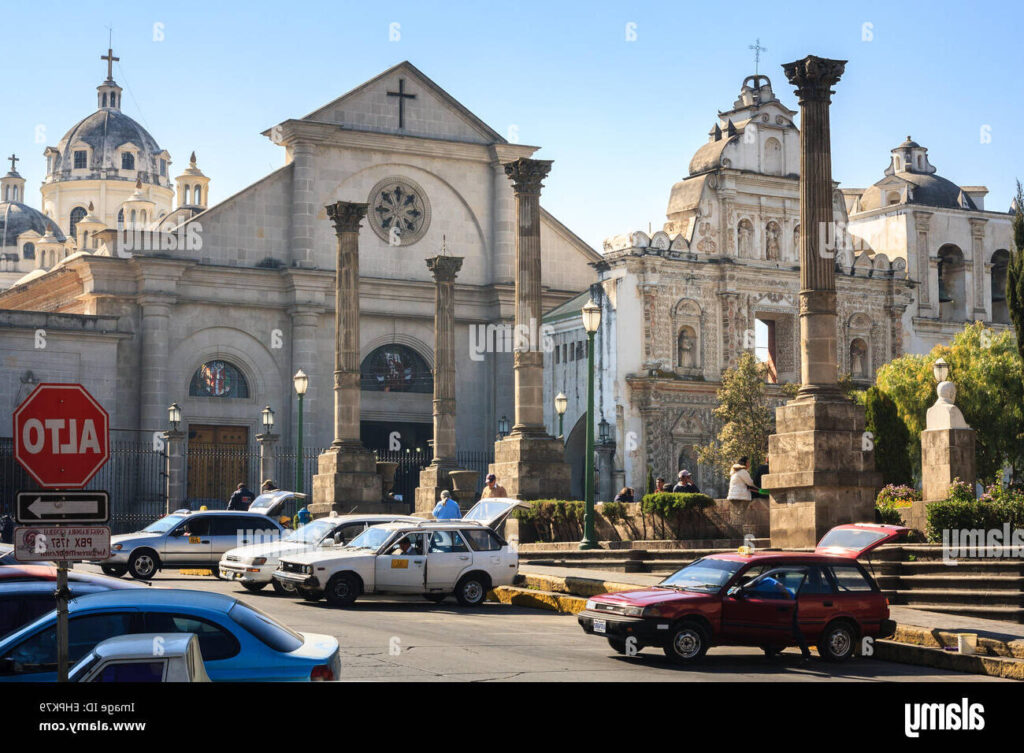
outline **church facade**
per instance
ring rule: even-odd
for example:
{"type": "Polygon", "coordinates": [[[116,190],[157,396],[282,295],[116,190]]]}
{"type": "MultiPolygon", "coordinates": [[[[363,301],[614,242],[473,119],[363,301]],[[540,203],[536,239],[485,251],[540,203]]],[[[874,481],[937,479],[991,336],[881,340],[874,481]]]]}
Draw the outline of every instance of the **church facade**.
{"type": "MultiPolygon", "coordinates": [[[[499,417],[512,414],[512,355],[500,346],[480,350],[478,332],[512,322],[515,242],[514,196],[503,163],[536,153],[537,147],[508,142],[407,61],[307,115],[277,124],[264,134],[283,149],[283,166],[219,204],[208,206],[208,181],[194,164],[179,178],[176,208],[165,175],[169,154],[123,127],[131,147],[108,142],[101,147],[112,162],[137,147],[127,200],[111,192],[108,173],[93,171],[74,198],[44,189],[42,215],[72,239],[53,265],[37,268],[0,294],[0,337],[5,342],[0,398],[11,410],[33,381],[81,381],[109,408],[113,427],[156,433],[168,429],[168,405],[178,403],[188,442],[250,444],[261,430],[261,410],[270,405],[282,447],[295,446],[298,419],[292,377],[300,369],[308,376],[303,435],[305,447],[326,447],[333,438],[334,286],[337,239],[324,207],[339,200],[369,203],[369,212],[360,234],[361,296],[362,434],[369,449],[426,448],[431,438],[434,289],[426,259],[444,251],[465,259],[455,285],[458,449],[490,449],[499,417]],[[70,206],[84,203],[90,190],[99,193],[88,212],[100,225],[71,224],[70,206]],[[47,345],[35,347],[41,329],[47,345]]],[[[541,213],[545,309],[554,308],[588,286],[600,255],[550,214],[541,213]]],[[[76,178],[75,155],[82,123],[63,140],[48,176],[76,178]]],[[[82,122],[114,117],[109,104],[82,122]]],[[[255,469],[240,481],[257,482],[255,469]]],[[[105,82],[107,96],[120,94],[105,82]]]]}
{"type": "MultiPolygon", "coordinates": [[[[606,239],[593,290],[550,313],[546,320],[554,329],[555,349],[546,360],[545,399],[549,427],[558,428],[552,400],[561,391],[569,400],[564,420],[568,458],[574,469],[574,490],[581,494],[586,396],[586,337],[578,311],[590,296],[602,306],[602,323],[595,342],[598,499],[610,499],[624,485],[645,491],[649,475],[673,482],[679,469],[689,469],[704,492],[724,496],[728,482],[720,472],[697,462],[697,447],[711,441],[720,429],[712,414],[723,371],[736,365],[742,352],[752,352],[765,365],[769,401],[777,406],[785,401],[779,383],[799,383],[799,132],[793,120],[796,113],[777,99],[766,76],[750,76],[730,109],[720,112],[707,141],[691,159],[688,176],[671,188],[663,229],[652,234],[638,231],[606,239]]],[[[926,353],[936,342],[948,342],[967,320],[980,319],[998,328],[1006,325],[1005,302],[999,307],[1010,240],[1010,216],[980,209],[984,187],[962,188],[936,176],[917,144],[894,149],[893,166],[880,183],[866,190],[833,191],[834,224],[821,245],[834,255],[836,265],[838,366],[858,387],[870,386],[879,367],[903,353],[926,353]]]]}

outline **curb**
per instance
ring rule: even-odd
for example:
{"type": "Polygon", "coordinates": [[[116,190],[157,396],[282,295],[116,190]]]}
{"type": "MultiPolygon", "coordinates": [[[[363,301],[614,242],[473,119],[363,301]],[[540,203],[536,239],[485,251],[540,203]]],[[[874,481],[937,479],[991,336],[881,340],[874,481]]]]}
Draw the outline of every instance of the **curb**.
{"type": "MultiPolygon", "coordinates": [[[[894,642],[932,649],[941,649],[957,646],[959,634],[972,632],[965,630],[955,632],[932,629],[911,625],[899,624],[893,638],[894,642]]],[[[977,642],[979,653],[986,656],[1016,660],[1024,660],[1024,639],[1005,641],[1000,639],[978,635],[977,642]]]]}
{"type": "Polygon", "coordinates": [[[565,614],[577,614],[585,608],[586,598],[563,593],[559,593],[515,586],[500,586],[489,593],[488,600],[496,601],[506,604],[517,606],[540,609],[565,614]]]}
{"type": "MultiPolygon", "coordinates": [[[[874,658],[886,661],[943,669],[963,673],[976,674],[1015,680],[1024,680],[1024,662],[1016,659],[975,655],[966,655],[920,645],[887,640],[877,640],[874,645],[874,658]]],[[[902,626],[897,631],[898,635],[902,626]]]]}

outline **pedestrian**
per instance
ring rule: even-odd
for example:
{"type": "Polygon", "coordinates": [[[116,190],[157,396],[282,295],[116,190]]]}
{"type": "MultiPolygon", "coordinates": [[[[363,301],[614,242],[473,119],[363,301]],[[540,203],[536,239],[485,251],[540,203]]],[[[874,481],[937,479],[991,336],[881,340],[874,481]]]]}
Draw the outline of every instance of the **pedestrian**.
{"type": "Polygon", "coordinates": [[[731,501],[749,501],[752,499],[751,492],[759,491],[749,474],[749,460],[747,456],[742,456],[738,460],[732,467],[731,472],[729,489],[727,499],[731,501]]]}
{"type": "Polygon", "coordinates": [[[266,479],[263,483],[261,487],[261,494],[277,490],[278,488],[274,481],[270,479],[266,479]]]}
{"type": "Polygon", "coordinates": [[[656,478],[656,483],[654,493],[660,493],[669,491],[666,487],[666,483],[664,478],[660,477],[656,478]]]}
{"type": "Polygon", "coordinates": [[[236,491],[231,496],[226,510],[239,510],[243,511],[247,510],[255,497],[254,493],[249,490],[244,482],[238,484],[236,491]]]}
{"type": "Polygon", "coordinates": [[[617,502],[632,503],[635,501],[633,488],[625,487],[615,496],[614,501],[617,502]]]}
{"type": "Polygon", "coordinates": [[[679,472],[678,477],[678,481],[671,491],[674,493],[700,493],[699,489],[693,481],[689,471],[684,469],[679,472]]]}
{"type": "Polygon", "coordinates": [[[433,510],[433,515],[436,520],[452,520],[461,518],[461,512],[459,504],[451,496],[449,490],[443,490],[440,495],[440,500],[433,510]]]}
{"type": "Polygon", "coordinates": [[[302,507],[296,514],[296,519],[298,527],[301,527],[307,524],[311,521],[311,515],[307,507],[302,507]]]}
{"type": "Polygon", "coordinates": [[[507,492],[505,488],[497,484],[496,475],[492,473],[486,477],[485,487],[480,498],[483,499],[494,497],[503,498],[507,497],[507,492]]]}
{"type": "Polygon", "coordinates": [[[15,525],[14,524],[14,519],[8,514],[4,514],[0,520],[0,541],[10,544],[14,542],[14,538],[13,534],[15,525]]]}

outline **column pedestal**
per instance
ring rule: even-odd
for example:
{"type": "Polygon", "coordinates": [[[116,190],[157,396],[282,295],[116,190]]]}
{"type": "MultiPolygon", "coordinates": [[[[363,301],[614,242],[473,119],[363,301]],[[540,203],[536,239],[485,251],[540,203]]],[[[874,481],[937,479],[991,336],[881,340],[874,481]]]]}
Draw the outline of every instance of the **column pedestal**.
{"type": "Polygon", "coordinates": [[[186,486],[184,454],[183,452],[185,433],[181,431],[165,431],[162,436],[166,444],[165,490],[166,500],[166,515],[185,506],[186,486]]]}
{"type": "Polygon", "coordinates": [[[372,513],[393,511],[394,505],[383,502],[382,481],[376,470],[376,459],[373,453],[360,444],[334,444],[318,457],[318,472],[313,478],[313,499],[318,500],[308,507],[314,518],[329,515],[332,510],[340,515],[351,512],[372,513]]]}
{"type": "Polygon", "coordinates": [[[571,488],[571,468],[564,460],[564,446],[561,440],[548,436],[535,437],[512,434],[495,443],[495,462],[489,465],[489,472],[497,476],[498,484],[504,487],[510,497],[524,500],[547,499],[570,500],[571,488]]]}
{"type": "Polygon", "coordinates": [[[809,399],[789,403],[776,409],[776,433],[769,438],[769,473],[762,478],[762,486],[770,490],[770,534],[772,547],[791,548],[814,547],[826,531],[837,525],[854,522],[873,522],[875,497],[882,484],[881,474],[874,471],[873,450],[864,450],[864,410],[846,400],[828,401],[809,399]]]}
{"type": "Polygon", "coordinates": [[[976,456],[975,452],[976,432],[969,428],[951,428],[949,429],[927,429],[921,432],[922,458],[922,497],[925,503],[947,498],[950,485],[957,479],[972,485],[976,482],[976,456]]]}
{"type": "MultiPolygon", "coordinates": [[[[445,490],[452,492],[453,486],[449,473],[453,470],[458,470],[455,466],[449,467],[431,464],[421,470],[419,477],[419,484],[415,491],[415,512],[419,513],[423,512],[428,513],[432,512],[438,501],[441,492],[445,490]]],[[[460,508],[467,509],[465,504],[460,504],[460,508]]],[[[455,500],[463,503],[469,500],[455,500]]]]}

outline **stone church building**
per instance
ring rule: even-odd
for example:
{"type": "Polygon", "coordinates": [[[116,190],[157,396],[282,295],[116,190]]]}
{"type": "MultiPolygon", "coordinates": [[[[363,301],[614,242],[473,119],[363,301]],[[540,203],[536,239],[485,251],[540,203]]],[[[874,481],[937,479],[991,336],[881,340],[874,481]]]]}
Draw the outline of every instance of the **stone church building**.
{"type": "MultiPolygon", "coordinates": [[[[334,283],[337,240],[324,206],[340,200],[369,203],[368,216],[360,231],[363,442],[371,449],[426,447],[431,437],[434,283],[424,260],[444,251],[465,258],[455,286],[458,449],[490,450],[501,416],[512,416],[512,356],[500,337],[481,353],[479,332],[513,320],[515,204],[503,163],[535,154],[538,147],[508,142],[407,61],[306,115],[283,121],[264,134],[282,148],[283,166],[218,204],[208,204],[208,181],[193,161],[171,189],[168,152],[120,110],[120,90],[110,76],[99,88],[99,109],[70,130],[58,147],[46,150],[48,169],[41,210],[27,211],[22,183],[14,212],[20,219],[18,280],[0,294],[0,401],[7,412],[39,381],[83,382],[110,412],[112,427],[151,433],[168,429],[168,405],[178,403],[189,442],[250,445],[262,430],[261,409],[273,408],[282,448],[295,446],[298,410],[291,376],[301,369],[310,377],[304,404],[304,446],[323,447],[333,441],[334,283]],[[63,239],[45,262],[22,253],[27,232],[63,239]]],[[[543,309],[552,309],[589,287],[600,255],[550,214],[542,212],[543,309]]],[[[204,497],[215,490],[189,489],[188,497],[204,497]]],[[[255,469],[243,480],[257,484],[255,469]]]]}
{"type": "MultiPolygon", "coordinates": [[[[649,472],[673,482],[678,470],[688,468],[703,491],[724,497],[728,482],[717,470],[697,464],[697,446],[708,443],[719,430],[712,415],[723,370],[735,366],[743,351],[751,351],[766,365],[769,397],[777,405],[785,400],[777,383],[799,383],[799,132],[792,111],[775,96],[768,77],[748,76],[733,107],[719,114],[706,142],[691,159],[687,177],[671,187],[663,229],[651,234],[639,231],[606,239],[593,290],[551,312],[544,320],[554,328],[555,349],[546,359],[545,399],[548,427],[558,433],[553,396],[562,391],[570,401],[564,419],[568,461],[573,465],[575,493],[581,493],[586,396],[586,336],[578,313],[591,294],[603,309],[602,322],[595,344],[598,499],[610,499],[623,485],[645,490],[649,472]]],[[[967,320],[1006,321],[1005,303],[998,304],[1010,239],[1010,215],[981,210],[982,188],[960,188],[934,175],[922,148],[915,144],[894,149],[893,164],[883,180],[868,190],[834,191],[835,226],[822,244],[836,255],[839,368],[861,386],[869,387],[879,366],[906,352],[926,352],[937,342],[948,342],[967,320]]]]}

